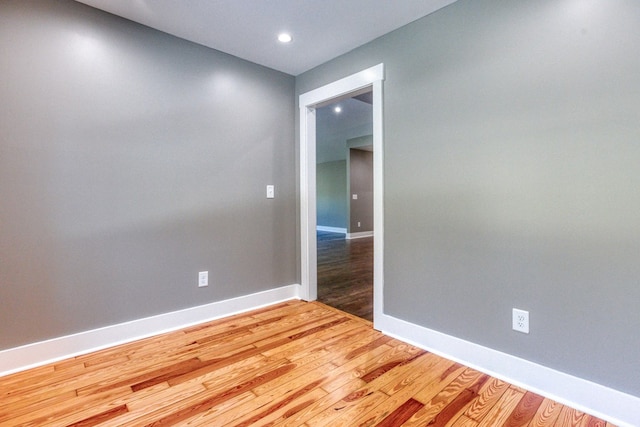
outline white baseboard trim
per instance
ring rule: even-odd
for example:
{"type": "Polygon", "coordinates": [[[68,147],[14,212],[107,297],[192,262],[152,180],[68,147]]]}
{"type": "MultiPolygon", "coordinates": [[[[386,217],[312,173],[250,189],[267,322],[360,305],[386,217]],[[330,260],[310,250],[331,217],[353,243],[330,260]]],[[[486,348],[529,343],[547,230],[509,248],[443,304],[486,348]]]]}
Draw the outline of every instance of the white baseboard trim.
{"type": "Polygon", "coordinates": [[[294,284],[248,295],[136,320],[48,340],[0,351],[0,376],[6,375],[98,350],[133,341],[247,311],[293,299],[299,299],[300,285],[294,284]]]}
{"type": "Polygon", "coordinates": [[[348,229],[344,228],[334,227],[318,225],[316,227],[317,231],[323,231],[328,232],[346,234],[348,229]]]}
{"type": "Polygon", "coordinates": [[[361,238],[370,237],[374,236],[374,232],[372,231],[363,231],[365,232],[347,233],[346,238],[347,239],[354,239],[361,238]]]}
{"type": "Polygon", "coordinates": [[[622,427],[640,426],[640,397],[633,396],[517,357],[426,328],[388,315],[383,314],[375,319],[375,327],[386,334],[490,375],[554,400],[622,427]]]}

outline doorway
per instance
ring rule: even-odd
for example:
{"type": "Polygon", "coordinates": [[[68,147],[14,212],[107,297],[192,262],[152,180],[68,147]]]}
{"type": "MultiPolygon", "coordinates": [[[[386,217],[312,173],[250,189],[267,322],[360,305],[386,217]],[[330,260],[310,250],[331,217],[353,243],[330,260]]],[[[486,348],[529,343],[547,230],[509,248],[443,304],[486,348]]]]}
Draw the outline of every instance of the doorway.
{"type": "Polygon", "coordinates": [[[368,91],[359,95],[316,108],[316,204],[317,236],[317,281],[318,301],[369,321],[373,321],[373,195],[372,92],[368,91]]]}
{"type": "Polygon", "coordinates": [[[384,74],[383,63],[301,95],[299,99],[300,113],[300,191],[301,289],[301,297],[306,300],[316,300],[318,295],[317,284],[316,161],[316,109],[342,99],[350,98],[371,91],[373,119],[372,131],[373,147],[373,220],[375,233],[373,239],[373,312],[374,328],[383,311],[383,256],[384,240],[383,217],[383,140],[382,85],[384,74]]]}

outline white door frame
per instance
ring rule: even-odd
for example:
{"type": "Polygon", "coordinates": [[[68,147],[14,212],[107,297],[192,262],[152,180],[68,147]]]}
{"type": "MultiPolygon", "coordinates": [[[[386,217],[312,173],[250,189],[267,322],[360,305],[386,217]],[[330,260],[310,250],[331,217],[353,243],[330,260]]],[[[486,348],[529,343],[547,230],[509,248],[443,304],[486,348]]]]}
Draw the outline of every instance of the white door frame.
{"type": "Polygon", "coordinates": [[[301,263],[301,298],[308,301],[317,300],[316,193],[316,108],[320,105],[341,97],[349,97],[355,92],[371,86],[373,101],[372,108],[373,112],[374,194],[374,328],[377,319],[381,319],[383,311],[383,246],[384,242],[383,199],[383,97],[384,63],[372,67],[316,89],[299,95],[300,121],[300,209],[301,263]]]}

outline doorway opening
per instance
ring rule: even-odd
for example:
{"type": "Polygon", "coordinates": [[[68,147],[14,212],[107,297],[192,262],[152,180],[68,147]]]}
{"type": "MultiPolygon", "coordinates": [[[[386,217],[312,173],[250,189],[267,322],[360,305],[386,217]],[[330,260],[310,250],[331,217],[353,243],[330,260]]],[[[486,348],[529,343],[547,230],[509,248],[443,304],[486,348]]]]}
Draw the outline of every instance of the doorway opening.
{"type": "Polygon", "coordinates": [[[373,179],[372,92],[370,90],[353,97],[344,99],[316,108],[316,204],[317,236],[317,281],[318,301],[369,321],[373,321],[373,237],[374,233],[373,214],[373,179]]]}
{"type": "Polygon", "coordinates": [[[383,314],[383,254],[384,240],[383,217],[383,140],[382,85],[384,74],[383,63],[301,95],[299,99],[300,113],[300,195],[301,279],[301,297],[306,300],[316,300],[318,296],[317,280],[317,219],[316,215],[317,203],[316,170],[316,118],[318,109],[333,103],[371,92],[372,122],[373,183],[373,318],[375,328],[377,319],[383,314]]]}

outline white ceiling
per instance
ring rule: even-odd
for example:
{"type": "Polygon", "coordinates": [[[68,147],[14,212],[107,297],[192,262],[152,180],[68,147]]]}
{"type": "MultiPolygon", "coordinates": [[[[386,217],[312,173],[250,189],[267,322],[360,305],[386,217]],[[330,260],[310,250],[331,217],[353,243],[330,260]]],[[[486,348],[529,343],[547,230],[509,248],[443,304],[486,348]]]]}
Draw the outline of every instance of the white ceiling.
{"type": "Polygon", "coordinates": [[[292,75],[297,75],[454,2],[456,0],[76,0],[94,7],[162,31],[292,75]],[[293,35],[293,42],[284,46],[277,41],[277,34],[286,31],[293,35]]]}
{"type": "Polygon", "coordinates": [[[316,162],[321,163],[345,159],[347,150],[345,143],[349,139],[372,134],[373,117],[372,104],[351,98],[347,98],[316,109],[316,162]],[[336,106],[340,106],[342,110],[339,114],[334,110],[336,106]]]}

